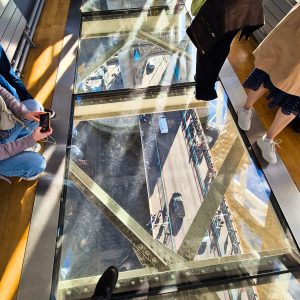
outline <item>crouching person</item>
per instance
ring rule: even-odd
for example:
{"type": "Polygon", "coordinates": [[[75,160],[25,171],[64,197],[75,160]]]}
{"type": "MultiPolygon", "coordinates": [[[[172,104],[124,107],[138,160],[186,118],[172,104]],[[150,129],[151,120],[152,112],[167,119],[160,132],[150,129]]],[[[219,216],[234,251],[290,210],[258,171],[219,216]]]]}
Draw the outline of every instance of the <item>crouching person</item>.
{"type": "Polygon", "coordinates": [[[38,153],[41,147],[37,142],[52,134],[52,128],[47,132],[41,132],[39,126],[39,116],[43,113],[43,109],[42,105],[32,99],[21,102],[15,98],[4,88],[0,85],[0,94],[9,110],[22,121],[22,123],[16,122],[13,128],[6,130],[0,130],[0,177],[9,181],[6,177],[19,177],[26,180],[36,180],[46,167],[46,162],[42,155],[38,153]]]}

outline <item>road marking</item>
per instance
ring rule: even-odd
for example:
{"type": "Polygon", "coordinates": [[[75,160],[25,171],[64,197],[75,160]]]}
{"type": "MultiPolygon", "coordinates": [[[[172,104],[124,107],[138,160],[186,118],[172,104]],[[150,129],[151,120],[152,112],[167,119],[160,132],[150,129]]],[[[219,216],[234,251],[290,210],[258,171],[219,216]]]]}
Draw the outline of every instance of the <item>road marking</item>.
{"type": "Polygon", "coordinates": [[[192,219],[189,211],[188,212],[188,217],[190,224],[192,223],[192,219]]]}
{"type": "Polygon", "coordinates": [[[179,161],[177,157],[176,160],[178,167],[180,166],[179,163],[179,161]]]}
{"type": "Polygon", "coordinates": [[[183,184],[181,184],[183,192],[185,192],[185,189],[183,184]]]}

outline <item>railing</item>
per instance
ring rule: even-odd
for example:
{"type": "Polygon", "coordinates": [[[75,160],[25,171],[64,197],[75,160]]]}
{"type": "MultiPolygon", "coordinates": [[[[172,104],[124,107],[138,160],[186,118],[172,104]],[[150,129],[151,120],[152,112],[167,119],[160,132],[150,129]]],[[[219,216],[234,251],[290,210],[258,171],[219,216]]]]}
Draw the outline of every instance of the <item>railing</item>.
{"type": "Polygon", "coordinates": [[[22,73],[26,59],[28,55],[29,50],[31,46],[35,47],[34,43],[32,41],[40,16],[42,10],[44,5],[45,0],[38,0],[36,2],[24,33],[17,50],[14,56],[12,63],[13,68],[17,71],[18,74],[22,73]]]}

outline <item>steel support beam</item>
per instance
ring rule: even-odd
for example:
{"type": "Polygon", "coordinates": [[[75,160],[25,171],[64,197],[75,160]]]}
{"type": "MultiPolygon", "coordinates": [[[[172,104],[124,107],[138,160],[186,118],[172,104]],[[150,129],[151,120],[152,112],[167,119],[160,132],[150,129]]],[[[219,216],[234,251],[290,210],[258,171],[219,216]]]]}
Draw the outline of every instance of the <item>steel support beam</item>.
{"type": "Polygon", "coordinates": [[[223,199],[225,193],[233,177],[236,173],[236,170],[244,153],[244,149],[240,140],[238,137],[236,137],[229,152],[222,165],[209,191],[205,197],[203,202],[197,213],[197,214],[184,239],[181,246],[177,252],[188,260],[193,260],[207,231],[223,199]]]}
{"type": "MultiPolygon", "coordinates": [[[[175,286],[177,291],[180,285],[185,284],[203,286],[208,286],[211,282],[216,287],[216,282],[220,283],[231,282],[238,279],[241,285],[243,279],[259,276],[258,271],[262,273],[277,274],[285,271],[285,268],[293,268],[299,264],[299,258],[287,248],[282,249],[237,255],[190,262],[179,263],[171,265],[169,270],[161,272],[154,268],[147,268],[123,272],[119,273],[119,279],[116,288],[116,293],[126,292],[144,289],[147,294],[149,289],[175,286]]],[[[65,299],[65,296],[72,295],[72,299],[79,299],[90,296],[100,276],[93,276],[84,278],[60,281],[58,288],[61,299],[65,299]]],[[[255,285],[255,282],[251,280],[251,285],[255,285]]]]}
{"type": "Polygon", "coordinates": [[[88,199],[92,203],[103,212],[106,216],[116,227],[132,244],[134,248],[143,258],[144,264],[155,267],[160,270],[164,270],[168,269],[170,264],[181,262],[185,262],[185,259],[154,239],[149,233],[120,206],[99,186],[83,171],[72,161],[70,163],[70,178],[76,186],[88,199]]]}
{"type": "Polygon", "coordinates": [[[150,42],[151,43],[156,44],[156,45],[161,47],[161,48],[170,52],[173,54],[177,54],[180,56],[185,56],[188,61],[192,62],[192,56],[185,51],[180,48],[169,42],[164,41],[160,39],[154,35],[149,33],[142,30],[139,30],[137,36],[139,38],[150,42]]]}
{"type": "Polygon", "coordinates": [[[163,10],[159,15],[153,16],[149,16],[147,12],[140,12],[139,16],[135,17],[132,13],[132,15],[128,14],[121,18],[110,18],[97,20],[85,21],[82,24],[81,36],[84,37],[101,36],[111,35],[114,33],[127,33],[131,35],[139,30],[150,32],[157,32],[159,27],[159,32],[168,32],[179,28],[178,21],[178,14],[172,15],[167,15],[163,10]]]}
{"type": "Polygon", "coordinates": [[[193,84],[188,86],[180,88],[177,91],[171,87],[159,87],[158,90],[151,93],[147,92],[147,89],[141,89],[136,92],[129,90],[124,93],[124,96],[120,91],[119,95],[111,92],[90,94],[90,98],[79,96],[83,105],[76,106],[74,112],[74,121],[89,120],[93,120],[108,117],[113,117],[137,114],[182,110],[194,108],[206,110],[209,104],[205,101],[199,101],[195,99],[193,84]]]}

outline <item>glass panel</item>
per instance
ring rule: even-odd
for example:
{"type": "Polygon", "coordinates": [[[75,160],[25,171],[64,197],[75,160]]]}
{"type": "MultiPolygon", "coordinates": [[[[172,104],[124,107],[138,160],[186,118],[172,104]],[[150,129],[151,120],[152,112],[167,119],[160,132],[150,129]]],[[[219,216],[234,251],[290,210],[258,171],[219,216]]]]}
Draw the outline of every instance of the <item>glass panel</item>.
{"type": "MultiPolygon", "coordinates": [[[[59,292],[63,293],[77,288],[76,284],[84,288],[91,288],[96,282],[96,276],[102,273],[106,267],[113,264],[120,269],[122,276],[119,288],[121,292],[144,288],[145,281],[152,288],[183,284],[188,281],[210,280],[225,276],[240,276],[282,271],[299,265],[295,254],[296,248],[282,219],[278,219],[272,205],[273,195],[261,171],[249,155],[237,130],[227,105],[227,96],[220,83],[217,84],[219,99],[208,102],[190,101],[196,108],[172,110],[166,105],[163,109],[156,106],[157,98],[163,103],[174,102],[175,98],[188,99],[193,96],[191,87],[173,86],[169,93],[143,93],[143,102],[148,104],[147,113],[141,106],[140,113],[120,117],[118,112],[109,118],[101,117],[107,103],[101,103],[100,93],[98,103],[92,98],[81,99],[81,106],[75,106],[74,123],[70,156],[69,175],[65,198],[64,235],[61,251],[59,292]],[[91,111],[88,118],[83,117],[86,110],[91,111]],[[152,104],[152,113],[148,108],[152,104]]],[[[137,93],[133,95],[129,92],[127,96],[114,97],[114,106],[121,107],[123,103],[129,105],[141,96],[137,93]]]]}
{"type": "Polygon", "coordinates": [[[84,93],[106,91],[130,88],[138,88],[159,85],[167,85],[194,80],[195,68],[195,49],[185,33],[186,26],[190,21],[184,6],[180,5],[175,8],[159,8],[149,11],[114,14],[108,14],[83,21],[77,66],[77,75],[75,87],[75,93],[84,93]]]}
{"type": "MultiPolygon", "coordinates": [[[[58,280],[57,299],[83,299],[91,294],[100,275],[110,265],[114,265],[121,271],[116,292],[131,294],[137,291],[146,295],[150,289],[154,293],[167,293],[186,286],[202,283],[209,283],[265,274],[285,272],[299,266],[299,255],[284,220],[277,211],[274,196],[260,168],[251,156],[238,131],[231,113],[227,95],[219,81],[216,85],[218,99],[208,102],[195,100],[193,79],[195,64],[195,50],[184,34],[188,19],[184,6],[179,6],[174,10],[162,9],[146,12],[109,15],[83,22],[77,72],[74,117],[71,131],[69,160],[59,233],[58,254],[55,268],[58,280]]],[[[250,287],[245,290],[237,289],[226,292],[232,295],[231,299],[256,299],[257,291],[250,287]]]]}

